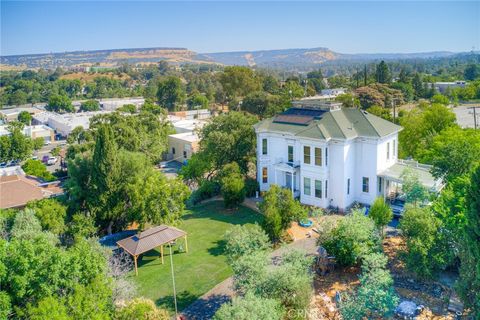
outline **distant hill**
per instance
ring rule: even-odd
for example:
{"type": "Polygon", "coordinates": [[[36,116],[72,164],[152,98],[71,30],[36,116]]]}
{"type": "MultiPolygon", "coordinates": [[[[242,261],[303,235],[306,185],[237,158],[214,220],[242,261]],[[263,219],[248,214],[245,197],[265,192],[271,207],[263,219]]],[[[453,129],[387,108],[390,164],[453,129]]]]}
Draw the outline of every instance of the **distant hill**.
{"type": "Polygon", "coordinates": [[[367,61],[384,59],[385,60],[424,59],[447,57],[458,54],[444,51],[419,53],[389,53],[367,54],[346,54],[335,52],[327,48],[289,49],[208,53],[197,53],[185,48],[147,48],[102,50],[39,54],[4,56],[0,57],[0,69],[37,68],[52,69],[58,67],[69,68],[69,69],[92,66],[109,67],[115,67],[124,63],[134,64],[139,63],[155,63],[162,60],[177,64],[190,63],[208,63],[228,65],[239,65],[284,68],[316,66],[327,62],[340,61],[367,61]]]}

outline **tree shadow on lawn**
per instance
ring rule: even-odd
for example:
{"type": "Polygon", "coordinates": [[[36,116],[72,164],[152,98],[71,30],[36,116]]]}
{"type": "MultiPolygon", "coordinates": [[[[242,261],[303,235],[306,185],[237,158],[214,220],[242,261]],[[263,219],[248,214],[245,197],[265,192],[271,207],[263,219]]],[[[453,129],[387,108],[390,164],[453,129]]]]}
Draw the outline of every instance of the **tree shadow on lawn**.
{"type": "MultiPolygon", "coordinates": [[[[184,309],[198,299],[198,296],[186,291],[181,291],[183,292],[177,293],[176,299],[177,297],[177,306],[179,310],[183,310],[184,309]]],[[[156,300],[156,305],[162,308],[164,308],[173,311],[172,314],[175,311],[173,294],[172,295],[168,295],[163,297],[156,300]]]]}
{"type": "Polygon", "coordinates": [[[223,239],[222,239],[215,242],[215,246],[207,249],[208,253],[214,256],[219,256],[224,254],[226,245],[226,241],[223,239]]]}
{"type": "Polygon", "coordinates": [[[197,300],[186,308],[182,313],[187,319],[204,320],[211,319],[219,308],[220,308],[222,304],[229,302],[231,299],[229,296],[216,294],[210,296],[206,298],[202,298],[197,300]]]}
{"type": "Polygon", "coordinates": [[[188,213],[182,216],[182,220],[199,219],[210,219],[229,223],[235,225],[241,225],[249,223],[261,223],[263,217],[260,213],[256,212],[249,208],[243,206],[239,206],[238,208],[233,210],[224,208],[222,201],[216,201],[203,204],[200,204],[190,209],[190,213],[188,213]]]}

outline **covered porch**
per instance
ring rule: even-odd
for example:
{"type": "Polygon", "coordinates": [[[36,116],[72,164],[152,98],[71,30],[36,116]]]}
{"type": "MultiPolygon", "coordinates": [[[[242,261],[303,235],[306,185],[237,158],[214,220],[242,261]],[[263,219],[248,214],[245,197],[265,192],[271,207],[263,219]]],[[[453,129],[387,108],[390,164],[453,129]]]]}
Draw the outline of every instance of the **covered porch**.
{"type": "Polygon", "coordinates": [[[441,179],[436,179],[430,172],[433,166],[418,163],[417,161],[409,160],[398,160],[397,163],[377,175],[377,192],[378,196],[383,196],[385,200],[389,203],[392,208],[394,215],[400,216],[403,212],[405,203],[405,194],[402,189],[405,172],[410,171],[418,178],[419,183],[425,187],[428,192],[433,193],[439,193],[443,187],[443,183],[441,179]]]}
{"type": "Polygon", "coordinates": [[[284,188],[291,190],[293,197],[296,198],[300,197],[300,167],[299,163],[289,162],[285,162],[287,163],[282,162],[274,165],[273,167],[274,171],[274,183],[284,188]]]}

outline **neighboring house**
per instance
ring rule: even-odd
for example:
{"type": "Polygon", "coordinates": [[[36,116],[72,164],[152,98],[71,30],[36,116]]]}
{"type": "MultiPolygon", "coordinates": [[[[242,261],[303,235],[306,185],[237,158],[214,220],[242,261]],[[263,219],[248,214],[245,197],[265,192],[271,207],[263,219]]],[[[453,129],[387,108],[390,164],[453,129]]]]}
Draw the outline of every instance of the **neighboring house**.
{"type": "Polygon", "coordinates": [[[191,158],[192,154],[198,150],[199,138],[197,134],[193,132],[186,132],[184,133],[173,134],[168,136],[169,147],[169,151],[168,160],[175,160],[179,162],[182,162],[191,158]]]}
{"type": "Polygon", "coordinates": [[[58,196],[64,194],[63,190],[60,186],[58,181],[49,183],[43,183],[35,177],[26,176],[21,168],[18,166],[16,167],[12,167],[0,169],[0,209],[19,208],[23,208],[29,201],[58,196]]]}
{"type": "MultiPolygon", "coordinates": [[[[33,139],[39,138],[43,138],[46,141],[54,141],[55,133],[53,129],[45,125],[34,125],[32,126],[25,126],[23,130],[23,133],[27,136],[33,139]]],[[[7,135],[11,134],[10,133],[7,128],[9,127],[4,125],[5,126],[0,126],[0,136],[7,135]]]]}
{"type": "Polygon", "coordinates": [[[383,119],[358,109],[341,108],[336,104],[305,108],[293,107],[281,114],[258,123],[254,126],[257,136],[257,177],[261,191],[266,191],[273,183],[292,190],[295,197],[299,198],[301,203],[325,208],[332,207],[344,211],[356,202],[364,204],[371,204],[377,196],[387,197],[399,186],[404,166],[419,172],[420,181],[430,188],[438,190],[442,185],[421,167],[398,161],[398,134],[403,128],[383,119]]]}
{"type": "Polygon", "coordinates": [[[168,115],[167,117],[174,127],[176,133],[168,136],[168,140],[169,144],[166,156],[166,160],[175,160],[179,162],[183,162],[191,158],[192,154],[198,150],[199,138],[196,132],[204,126],[207,122],[202,120],[196,119],[185,120],[181,117],[172,115],[168,115]]]}
{"type": "Polygon", "coordinates": [[[347,90],[344,88],[333,88],[331,89],[325,89],[321,90],[321,95],[324,96],[331,96],[335,97],[342,94],[345,94],[347,90]]]}
{"type": "Polygon", "coordinates": [[[433,84],[436,91],[440,92],[441,93],[445,93],[448,88],[452,88],[450,89],[457,88],[463,88],[466,86],[466,82],[464,81],[455,81],[453,82],[436,82],[433,84]]]}

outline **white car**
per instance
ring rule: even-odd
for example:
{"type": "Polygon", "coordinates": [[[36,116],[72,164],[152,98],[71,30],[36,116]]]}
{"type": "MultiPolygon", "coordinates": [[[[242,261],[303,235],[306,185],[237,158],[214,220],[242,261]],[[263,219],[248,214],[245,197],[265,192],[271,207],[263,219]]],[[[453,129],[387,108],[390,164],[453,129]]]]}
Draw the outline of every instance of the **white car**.
{"type": "Polygon", "coordinates": [[[52,156],[50,157],[49,157],[47,161],[47,165],[53,165],[57,162],[57,158],[52,156]]]}

